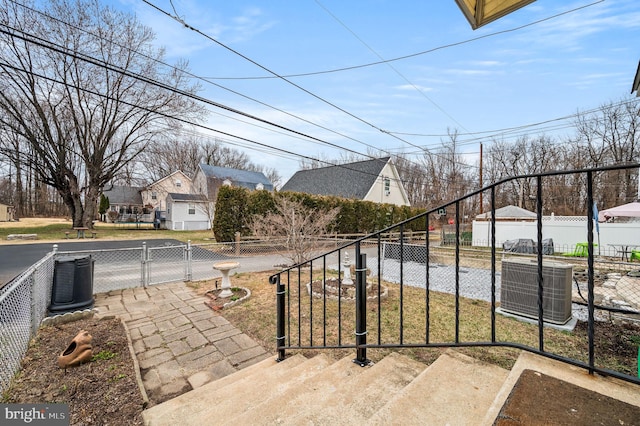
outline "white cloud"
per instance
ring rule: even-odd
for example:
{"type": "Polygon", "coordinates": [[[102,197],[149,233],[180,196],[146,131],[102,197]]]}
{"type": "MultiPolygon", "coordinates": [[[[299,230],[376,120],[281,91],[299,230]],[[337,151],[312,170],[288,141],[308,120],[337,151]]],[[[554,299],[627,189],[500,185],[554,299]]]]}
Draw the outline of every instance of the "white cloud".
{"type": "Polygon", "coordinates": [[[405,84],[403,85],[395,86],[395,89],[403,91],[414,91],[418,90],[424,92],[429,92],[433,90],[433,88],[432,87],[424,86],[416,84],[405,84]]]}

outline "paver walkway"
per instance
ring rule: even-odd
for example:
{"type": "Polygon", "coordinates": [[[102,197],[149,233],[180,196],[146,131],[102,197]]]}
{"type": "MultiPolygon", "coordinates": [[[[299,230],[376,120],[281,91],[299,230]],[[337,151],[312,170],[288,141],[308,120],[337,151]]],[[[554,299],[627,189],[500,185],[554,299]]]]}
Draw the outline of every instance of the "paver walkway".
{"type": "Polygon", "coordinates": [[[113,315],[122,318],[129,331],[140,369],[143,383],[149,398],[151,405],[158,404],[206,383],[227,375],[271,356],[252,339],[204,304],[206,298],[198,295],[182,282],[114,291],[95,295],[95,306],[100,317],[113,315]]]}

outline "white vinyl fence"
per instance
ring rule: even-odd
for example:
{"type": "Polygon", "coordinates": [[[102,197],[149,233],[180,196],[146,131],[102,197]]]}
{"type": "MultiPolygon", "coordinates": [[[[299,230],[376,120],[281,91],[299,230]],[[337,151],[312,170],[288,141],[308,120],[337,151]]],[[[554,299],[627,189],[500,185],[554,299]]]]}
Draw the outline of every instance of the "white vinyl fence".
{"type": "MultiPolygon", "coordinates": [[[[542,239],[553,239],[555,251],[563,253],[570,252],[575,248],[576,244],[587,242],[587,218],[576,216],[565,217],[561,216],[543,216],[542,239]]],[[[597,229],[594,222],[593,235],[593,242],[598,245],[594,252],[599,255],[608,256],[613,256],[617,254],[615,245],[640,246],[640,221],[622,223],[599,223],[597,229]]],[[[537,240],[537,221],[502,221],[496,220],[496,246],[500,248],[505,241],[517,239],[528,239],[537,240]]],[[[473,221],[472,230],[472,246],[489,247],[491,240],[491,221],[473,221]]]]}

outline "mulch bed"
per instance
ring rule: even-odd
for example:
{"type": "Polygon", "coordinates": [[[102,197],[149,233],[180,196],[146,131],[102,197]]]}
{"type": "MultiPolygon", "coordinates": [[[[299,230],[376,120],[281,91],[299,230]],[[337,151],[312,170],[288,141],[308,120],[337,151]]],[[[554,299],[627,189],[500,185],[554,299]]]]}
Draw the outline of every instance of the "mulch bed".
{"type": "Polygon", "coordinates": [[[22,370],[13,380],[8,391],[3,394],[2,403],[69,403],[71,425],[142,425],[143,398],[136,380],[134,364],[129,348],[126,332],[120,320],[115,318],[98,320],[92,318],[40,328],[35,339],[31,343],[22,362],[22,370]],[[91,361],[65,370],[58,367],[57,359],[80,330],[87,330],[92,336],[93,357],[91,361]]]}

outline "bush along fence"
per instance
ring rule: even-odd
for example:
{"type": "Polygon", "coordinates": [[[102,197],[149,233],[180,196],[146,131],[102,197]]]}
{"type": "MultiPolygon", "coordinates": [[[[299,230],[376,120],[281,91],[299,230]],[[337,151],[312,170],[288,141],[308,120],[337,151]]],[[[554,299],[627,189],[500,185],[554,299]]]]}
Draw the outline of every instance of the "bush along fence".
{"type": "MultiPolygon", "coordinates": [[[[238,187],[222,186],[219,191],[216,204],[216,212],[213,223],[213,230],[217,241],[233,241],[236,232],[240,232],[243,237],[250,234],[247,224],[254,215],[264,216],[269,212],[274,212],[277,197],[284,197],[300,202],[306,207],[318,212],[325,212],[335,208],[340,209],[337,218],[327,231],[331,233],[346,234],[364,234],[376,231],[424,212],[426,210],[404,206],[399,206],[325,196],[314,196],[307,194],[286,192],[282,193],[273,193],[265,190],[259,191],[250,191],[244,188],[238,187]]],[[[414,222],[411,226],[415,227],[413,231],[425,231],[422,223],[414,222]]]]}

